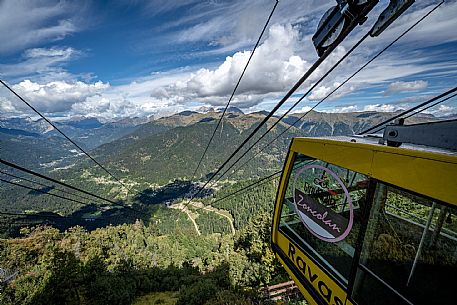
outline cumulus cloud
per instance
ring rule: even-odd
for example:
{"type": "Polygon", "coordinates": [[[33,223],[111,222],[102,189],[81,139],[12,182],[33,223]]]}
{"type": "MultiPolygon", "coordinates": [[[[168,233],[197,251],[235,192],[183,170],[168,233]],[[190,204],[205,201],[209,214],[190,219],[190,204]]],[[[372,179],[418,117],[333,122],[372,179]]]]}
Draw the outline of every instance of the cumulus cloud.
{"type": "Polygon", "coordinates": [[[7,99],[4,97],[0,97],[0,113],[3,114],[14,114],[18,113],[17,109],[16,108],[11,101],[7,99]]]}
{"type": "MultiPolygon", "coordinates": [[[[257,104],[267,97],[284,92],[292,87],[295,83],[310,67],[310,63],[297,54],[301,42],[298,29],[290,25],[282,25],[276,24],[270,27],[267,38],[257,49],[237,90],[233,105],[241,107],[249,107],[257,104]]],[[[157,89],[150,95],[157,98],[178,96],[185,97],[184,101],[194,100],[215,106],[219,106],[226,103],[246,64],[250,55],[250,51],[240,51],[226,58],[224,62],[215,69],[202,68],[193,73],[186,79],[157,89]]],[[[311,76],[306,83],[307,86],[321,75],[343,55],[346,50],[342,47],[338,47],[332,55],[311,76]]]]}
{"type": "Polygon", "coordinates": [[[323,112],[332,113],[347,113],[360,111],[358,107],[355,105],[347,105],[349,106],[334,107],[330,109],[323,110],[323,112]]]}
{"type": "Polygon", "coordinates": [[[308,106],[303,106],[303,107],[293,112],[294,113],[304,113],[310,111],[312,108],[308,106]]]}
{"type": "Polygon", "coordinates": [[[43,84],[36,83],[29,80],[25,80],[15,85],[12,88],[29,101],[38,109],[45,112],[61,112],[70,110],[73,104],[85,101],[86,98],[92,96],[105,90],[111,86],[107,83],[104,83],[100,81],[93,83],[86,83],[79,81],[74,82],[60,81],[55,81],[43,84]]]}
{"type": "Polygon", "coordinates": [[[346,95],[354,91],[361,86],[361,83],[346,84],[341,87],[333,93],[332,92],[342,84],[339,82],[333,82],[332,84],[319,86],[311,92],[307,99],[312,101],[317,100],[321,100],[331,93],[328,99],[329,100],[337,99],[346,95]]]}
{"type": "Polygon", "coordinates": [[[184,107],[176,107],[176,103],[164,99],[160,100],[147,97],[142,97],[130,98],[116,94],[112,92],[106,92],[108,93],[94,95],[86,98],[83,102],[77,103],[72,105],[71,110],[72,114],[94,117],[102,117],[106,118],[125,117],[148,116],[152,114],[170,114],[174,112],[184,110],[184,107]]]}
{"type": "MultiPolygon", "coordinates": [[[[298,40],[298,31],[290,26],[275,25],[270,28],[268,38],[257,50],[254,56],[239,88],[237,93],[243,93],[262,94],[276,91],[280,91],[285,89],[298,79],[309,65],[306,61],[294,54],[298,40]]],[[[189,91],[198,97],[223,96],[230,94],[234,87],[250,55],[250,51],[242,51],[230,56],[215,70],[201,69],[191,76],[186,82],[176,84],[176,88],[189,91]]]]}
{"type": "Polygon", "coordinates": [[[420,80],[416,80],[416,81],[407,82],[403,81],[397,81],[390,84],[384,93],[386,95],[393,94],[391,93],[405,92],[418,91],[426,89],[428,85],[427,81],[420,80]]]}
{"type": "Polygon", "coordinates": [[[394,112],[400,110],[404,110],[404,108],[400,106],[389,104],[369,104],[371,105],[366,105],[363,107],[363,111],[385,112],[394,112]]]}
{"type": "Polygon", "coordinates": [[[445,105],[439,105],[439,107],[430,109],[423,112],[426,113],[433,114],[434,116],[441,117],[452,115],[457,115],[457,107],[453,106],[445,105]]]}

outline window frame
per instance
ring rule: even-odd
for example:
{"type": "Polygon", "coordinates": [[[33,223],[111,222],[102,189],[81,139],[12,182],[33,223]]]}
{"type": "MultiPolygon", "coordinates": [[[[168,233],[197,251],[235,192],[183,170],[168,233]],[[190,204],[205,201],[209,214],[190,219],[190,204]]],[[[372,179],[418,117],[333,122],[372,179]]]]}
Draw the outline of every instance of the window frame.
{"type": "Polygon", "coordinates": [[[360,262],[361,254],[363,247],[368,224],[370,220],[369,216],[373,207],[374,198],[378,184],[384,184],[384,185],[421,198],[428,200],[445,207],[456,208],[456,206],[410,190],[392,184],[372,177],[370,177],[369,187],[367,191],[367,196],[370,191],[370,184],[372,189],[371,197],[368,205],[369,207],[364,216],[365,218],[363,222],[364,226],[362,234],[359,235],[360,240],[357,245],[355,255],[358,255],[357,260],[351,270],[352,272],[347,291],[348,299],[350,299],[353,304],[358,304],[354,299],[354,287],[358,269],[364,272],[368,276],[373,279],[395,295],[404,301],[404,304],[414,305],[415,303],[410,300],[400,292],[393,287],[372,270],[360,262]]]}
{"type": "MultiPolygon", "coordinates": [[[[338,165],[313,157],[295,151],[291,151],[292,155],[290,159],[289,167],[287,169],[287,177],[281,177],[285,182],[283,195],[281,193],[281,204],[278,213],[277,227],[276,231],[288,237],[289,240],[312,260],[339,285],[346,290],[348,300],[352,295],[352,291],[358,266],[363,244],[363,240],[365,239],[366,229],[368,222],[368,217],[365,217],[370,213],[376,188],[376,183],[373,182],[373,178],[362,173],[351,170],[352,172],[364,175],[368,177],[368,184],[366,193],[364,198],[365,202],[364,206],[360,208],[362,221],[354,249],[354,254],[351,259],[351,267],[347,279],[337,271],[338,270],[320,255],[312,255],[309,251],[319,253],[309,245],[305,243],[310,249],[306,250],[301,246],[295,242],[293,238],[286,232],[280,229],[281,218],[284,205],[286,205],[286,193],[298,154],[300,154],[312,160],[318,160],[339,167],[338,165]]],[[[284,166],[283,173],[286,169],[284,166]]]]}

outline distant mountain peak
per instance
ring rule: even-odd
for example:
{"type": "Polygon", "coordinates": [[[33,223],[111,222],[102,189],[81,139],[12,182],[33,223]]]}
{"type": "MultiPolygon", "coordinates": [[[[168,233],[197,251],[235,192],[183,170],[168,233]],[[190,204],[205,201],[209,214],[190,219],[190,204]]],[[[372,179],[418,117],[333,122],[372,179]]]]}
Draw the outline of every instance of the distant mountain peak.
{"type": "Polygon", "coordinates": [[[270,113],[268,111],[262,110],[261,111],[253,112],[249,114],[260,115],[266,116],[270,113]]]}
{"type": "Polygon", "coordinates": [[[92,129],[101,127],[103,125],[97,118],[93,117],[80,117],[78,118],[72,118],[69,120],[65,121],[65,124],[71,126],[75,128],[84,129],[92,129]]]}
{"type": "Polygon", "coordinates": [[[203,107],[199,107],[196,111],[200,113],[216,112],[214,111],[216,110],[212,107],[202,106],[203,107]]]}
{"type": "MultiPolygon", "coordinates": [[[[196,112],[201,113],[219,112],[223,112],[223,111],[225,107],[220,107],[216,108],[204,106],[202,106],[196,110],[196,112]]],[[[231,113],[244,114],[244,112],[240,109],[237,107],[233,106],[229,106],[226,111],[227,113],[231,113]]]]}
{"type": "MultiPolygon", "coordinates": [[[[240,109],[234,106],[229,106],[226,111],[228,113],[235,113],[244,114],[244,112],[240,109]]],[[[225,107],[219,107],[221,108],[217,108],[217,112],[221,112],[223,111],[225,107]]]]}
{"type": "Polygon", "coordinates": [[[177,115],[186,116],[190,116],[198,113],[198,112],[187,110],[185,111],[184,111],[177,113],[177,115]]]}

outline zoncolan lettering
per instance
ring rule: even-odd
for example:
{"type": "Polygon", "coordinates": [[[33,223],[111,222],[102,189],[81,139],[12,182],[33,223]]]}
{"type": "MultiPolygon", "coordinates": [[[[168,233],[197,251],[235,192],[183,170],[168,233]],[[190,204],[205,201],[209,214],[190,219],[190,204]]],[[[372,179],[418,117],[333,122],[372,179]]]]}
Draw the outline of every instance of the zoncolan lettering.
{"type": "Polygon", "coordinates": [[[307,281],[311,283],[314,288],[322,297],[328,304],[333,305],[344,305],[345,295],[338,296],[337,293],[343,290],[338,291],[334,291],[331,287],[336,285],[334,284],[326,283],[324,279],[320,278],[318,273],[315,273],[314,266],[310,266],[310,264],[305,262],[306,258],[299,253],[293,244],[289,242],[287,254],[289,258],[300,271],[307,281]]]}
{"type": "Polygon", "coordinates": [[[295,176],[293,190],[293,197],[295,210],[301,221],[308,231],[321,240],[332,243],[340,241],[347,237],[352,228],[353,222],[353,206],[351,198],[346,187],[336,173],[325,167],[318,165],[306,165],[299,170],[295,176]],[[349,211],[349,215],[348,219],[340,212],[335,211],[338,207],[343,207],[347,204],[349,211]],[[341,201],[339,206],[336,200],[337,196],[341,201]],[[319,171],[319,176],[314,173],[319,171]],[[299,184],[302,190],[298,188],[299,184]]]}

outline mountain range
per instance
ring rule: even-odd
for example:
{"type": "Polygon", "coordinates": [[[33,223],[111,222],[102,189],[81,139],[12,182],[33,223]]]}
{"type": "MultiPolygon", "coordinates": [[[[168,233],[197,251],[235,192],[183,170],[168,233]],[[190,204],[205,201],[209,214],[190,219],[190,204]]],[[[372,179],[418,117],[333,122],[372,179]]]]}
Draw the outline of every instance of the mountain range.
{"type": "MultiPolygon", "coordinates": [[[[92,151],[96,157],[114,169],[122,167],[124,173],[128,172],[138,178],[154,176],[161,177],[158,181],[165,182],[174,177],[190,177],[192,167],[195,167],[220,116],[220,111],[201,112],[185,111],[171,116],[151,120],[150,118],[125,118],[104,122],[96,118],[87,118],[81,117],[55,122],[55,125],[85,150],[92,151]]],[[[58,168],[67,166],[75,162],[81,154],[74,146],[66,140],[44,120],[33,120],[29,118],[2,118],[0,122],[0,151],[3,158],[33,168],[58,168]]],[[[350,135],[355,134],[394,115],[396,113],[373,112],[327,113],[311,111],[301,120],[302,113],[295,113],[287,116],[260,143],[267,143],[288,127],[287,132],[269,148],[262,152],[263,160],[253,164],[254,168],[261,165],[269,167],[276,166],[288,147],[288,138],[295,136],[311,136],[316,137],[327,136],[350,135]]],[[[210,174],[225,157],[264,119],[266,112],[245,114],[236,107],[230,107],[227,112],[208,153],[202,163],[201,175],[210,174]]],[[[435,120],[433,115],[423,115],[410,118],[407,123],[414,123],[435,120]]],[[[263,132],[278,119],[274,116],[262,130],[263,132]]],[[[248,171],[248,175],[255,174],[253,169],[248,171]]]]}

